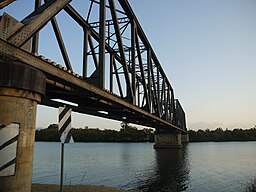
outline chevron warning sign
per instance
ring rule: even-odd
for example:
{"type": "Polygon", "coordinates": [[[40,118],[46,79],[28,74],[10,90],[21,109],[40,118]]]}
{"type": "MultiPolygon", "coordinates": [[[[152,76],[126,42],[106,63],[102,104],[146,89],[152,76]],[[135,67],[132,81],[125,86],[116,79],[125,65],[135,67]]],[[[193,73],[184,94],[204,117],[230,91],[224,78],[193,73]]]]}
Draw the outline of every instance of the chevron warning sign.
{"type": "Polygon", "coordinates": [[[17,147],[19,132],[19,124],[17,123],[11,123],[11,124],[7,126],[0,124],[0,177],[9,176],[15,175],[16,165],[16,161],[17,147]]]}
{"type": "Polygon", "coordinates": [[[74,141],[72,137],[70,132],[71,128],[71,109],[72,108],[64,106],[66,107],[59,107],[59,127],[60,139],[62,143],[74,143],[74,141]]]}

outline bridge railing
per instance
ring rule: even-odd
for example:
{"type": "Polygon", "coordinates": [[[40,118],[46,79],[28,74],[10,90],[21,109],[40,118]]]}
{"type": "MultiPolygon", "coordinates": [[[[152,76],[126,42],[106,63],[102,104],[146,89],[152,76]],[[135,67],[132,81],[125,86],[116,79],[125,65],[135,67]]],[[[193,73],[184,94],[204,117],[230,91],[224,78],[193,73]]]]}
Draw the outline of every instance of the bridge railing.
{"type": "Polygon", "coordinates": [[[186,123],[185,113],[178,99],[175,99],[175,115],[174,119],[175,123],[176,126],[182,128],[183,130],[187,130],[186,123]]]}
{"type": "MultiPolygon", "coordinates": [[[[130,5],[127,0],[88,0],[87,13],[82,15],[71,2],[73,0],[47,0],[43,2],[40,0],[35,0],[35,10],[32,10],[30,14],[20,21],[21,25],[14,31],[6,36],[2,36],[2,39],[17,47],[23,48],[25,44],[31,41],[31,48],[27,51],[36,56],[41,55],[38,51],[39,43],[39,32],[49,23],[51,23],[64,63],[64,69],[76,74],[85,81],[118,97],[158,117],[171,124],[186,130],[185,118],[185,114],[178,100],[175,100],[174,91],[158,59],[130,5]],[[72,63],[65,45],[65,41],[59,27],[58,17],[60,12],[64,12],[74,20],[78,25],[83,34],[80,38],[83,43],[83,49],[79,54],[83,58],[80,64],[81,72],[77,72],[77,63],[72,63]]],[[[10,6],[17,1],[5,0],[0,3],[0,9],[10,6]]]]}

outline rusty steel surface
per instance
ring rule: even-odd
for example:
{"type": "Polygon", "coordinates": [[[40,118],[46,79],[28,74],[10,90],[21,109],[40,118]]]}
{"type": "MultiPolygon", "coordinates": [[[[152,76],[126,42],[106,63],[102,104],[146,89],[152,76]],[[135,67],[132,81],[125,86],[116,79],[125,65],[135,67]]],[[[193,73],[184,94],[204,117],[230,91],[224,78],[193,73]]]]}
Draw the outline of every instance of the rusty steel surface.
{"type": "MultiPolygon", "coordinates": [[[[127,0],[103,0],[99,1],[93,0],[88,0],[87,15],[81,15],[71,3],[71,0],[49,0],[47,1],[35,0],[35,9],[19,22],[17,20],[14,26],[10,25],[6,26],[4,21],[14,16],[5,15],[5,17],[1,17],[0,26],[3,26],[0,32],[0,57],[4,60],[9,59],[19,61],[38,69],[42,71],[46,77],[46,93],[42,100],[42,104],[49,106],[57,107],[63,104],[52,100],[55,99],[60,99],[75,103],[76,107],[72,107],[74,111],[88,114],[147,126],[159,129],[166,129],[174,132],[177,131],[186,132],[186,124],[185,113],[181,105],[174,95],[174,91],[157,57],[139,23],[127,0]],[[80,38],[83,43],[83,47],[81,53],[83,60],[81,64],[82,72],[76,72],[73,64],[69,58],[69,53],[65,46],[65,40],[59,27],[58,16],[59,12],[64,12],[82,29],[83,34],[80,38]],[[38,52],[40,33],[47,23],[51,23],[52,29],[59,47],[64,63],[58,64],[51,60],[47,59],[38,52]],[[98,20],[91,19],[93,14],[98,15],[98,20]],[[93,72],[89,75],[89,69],[93,68],[93,72]]],[[[6,1],[0,8],[4,10],[5,5],[12,6],[12,1],[6,1]]]]}

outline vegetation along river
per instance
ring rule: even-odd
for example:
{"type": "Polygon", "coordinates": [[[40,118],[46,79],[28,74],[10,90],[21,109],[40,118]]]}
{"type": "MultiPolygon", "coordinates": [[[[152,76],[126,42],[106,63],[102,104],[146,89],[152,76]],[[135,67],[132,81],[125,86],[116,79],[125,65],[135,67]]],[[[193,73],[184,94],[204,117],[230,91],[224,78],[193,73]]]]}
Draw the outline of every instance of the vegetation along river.
{"type": "MultiPolygon", "coordinates": [[[[66,185],[82,184],[103,185],[115,187],[123,189],[136,189],[147,192],[158,192],[181,191],[196,192],[215,191],[222,192],[235,191],[239,192],[246,191],[246,187],[251,180],[256,176],[256,141],[250,142],[208,142],[190,143],[181,150],[153,150],[153,143],[83,143],[65,144],[65,170],[64,181],[66,185]]],[[[33,183],[37,183],[58,184],[60,176],[60,142],[35,142],[35,153],[33,171],[33,183]]]]}

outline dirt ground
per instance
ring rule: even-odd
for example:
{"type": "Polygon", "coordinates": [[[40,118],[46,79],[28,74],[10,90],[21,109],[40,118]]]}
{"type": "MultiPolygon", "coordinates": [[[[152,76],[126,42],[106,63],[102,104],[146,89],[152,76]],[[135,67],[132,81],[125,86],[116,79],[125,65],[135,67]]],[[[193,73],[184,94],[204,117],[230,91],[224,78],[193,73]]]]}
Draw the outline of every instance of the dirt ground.
{"type": "MultiPolygon", "coordinates": [[[[63,192],[127,192],[127,191],[110,187],[102,186],[81,185],[68,185],[63,187],[63,192]]],[[[60,190],[60,189],[59,185],[38,184],[37,184],[32,184],[32,192],[59,192],[60,190]]],[[[135,192],[137,191],[132,191],[135,192]]],[[[132,192],[131,190],[130,192],[132,192]]]]}

